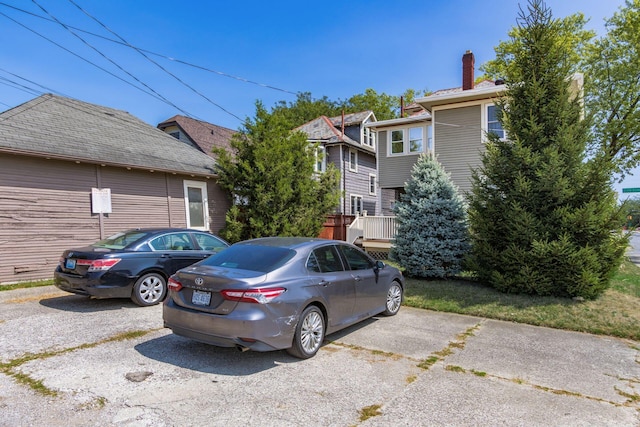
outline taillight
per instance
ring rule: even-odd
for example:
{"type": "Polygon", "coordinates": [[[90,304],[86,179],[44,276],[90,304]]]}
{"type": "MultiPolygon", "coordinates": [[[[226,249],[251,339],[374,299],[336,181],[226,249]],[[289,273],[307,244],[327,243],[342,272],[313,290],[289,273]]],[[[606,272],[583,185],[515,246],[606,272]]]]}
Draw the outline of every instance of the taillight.
{"type": "Polygon", "coordinates": [[[264,304],[270,302],[286,291],[286,288],[269,288],[267,289],[235,290],[226,290],[220,291],[223,297],[228,300],[243,302],[264,304]]]}
{"type": "Polygon", "coordinates": [[[174,279],[175,278],[170,277],[167,285],[169,290],[176,291],[176,292],[181,290],[183,287],[181,283],[174,279]]]}
{"type": "Polygon", "coordinates": [[[88,266],[87,272],[105,271],[108,270],[122,260],[118,258],[109,258],[107,259],[100,259],[92,260],[80,259],[76,260],[76,265],[84,265],[88,266]]]}

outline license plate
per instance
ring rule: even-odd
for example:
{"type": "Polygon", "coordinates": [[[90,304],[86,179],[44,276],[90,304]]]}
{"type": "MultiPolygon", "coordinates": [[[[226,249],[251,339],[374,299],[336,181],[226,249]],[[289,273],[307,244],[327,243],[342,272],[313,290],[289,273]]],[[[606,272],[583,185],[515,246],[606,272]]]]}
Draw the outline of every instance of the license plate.
{"type": "Polygon", "coordinates": [[[67,259],[65,262],[65,268],[68,269],[75,269],[76,265],[76,260],[74,259],[67,259]]]}
{"type": "Polygon", "coordinates": [[[194,290],[192,296],[192,303],[196,305],[200,305],[207,306],[210,304],[211,298],[211,292],[200,291],[198,290],[194,290]]]}

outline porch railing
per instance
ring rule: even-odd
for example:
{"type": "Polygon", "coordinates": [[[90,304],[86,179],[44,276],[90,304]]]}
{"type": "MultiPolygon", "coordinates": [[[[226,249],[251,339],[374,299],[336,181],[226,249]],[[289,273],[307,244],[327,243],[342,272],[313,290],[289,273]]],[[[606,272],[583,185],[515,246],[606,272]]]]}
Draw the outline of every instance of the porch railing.
{"type": "Polygon", "coordinates": [[[355,242],[360,236],[364,240],[390,240],[394,239],[397,231],[397,224],[394,216],[368,216],[358,216],[347,229],[347,241],[351,243],[355,242]]]}

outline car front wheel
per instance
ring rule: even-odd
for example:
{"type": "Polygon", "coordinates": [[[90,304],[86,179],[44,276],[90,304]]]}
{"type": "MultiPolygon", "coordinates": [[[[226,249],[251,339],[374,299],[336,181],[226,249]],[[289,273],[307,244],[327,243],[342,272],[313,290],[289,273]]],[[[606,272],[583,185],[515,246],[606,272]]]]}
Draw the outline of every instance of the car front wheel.
{"type": "Polygon", "coordinates": [[[383,315],[388,316],[392,316],[397,314],[400,309],[402,301],[403,293],[402,286],[398,282],[394,280],[391,284],[388,291],[386,301],[386,309],[383,313],[383,315]]]}
{"type": "Polygon", "coordinates": [[[312,357],[317,353],[323,341],[325,332],[325,323],[323,315],[319,308],[315,306],[309,306],[304,310],[296,327],[295,333],[293,341],[293,346],[287,350],[292,356],[299,358],[304,359],[312,357]]]}
{"type": "Polygon", "coordinates": [[[160,273],[147,273],[139,278],[134,285],[131,298],[133,302],[141,306],[147,306],[156,305],[164,299],[167,291],[166,279],[160,273]]]}

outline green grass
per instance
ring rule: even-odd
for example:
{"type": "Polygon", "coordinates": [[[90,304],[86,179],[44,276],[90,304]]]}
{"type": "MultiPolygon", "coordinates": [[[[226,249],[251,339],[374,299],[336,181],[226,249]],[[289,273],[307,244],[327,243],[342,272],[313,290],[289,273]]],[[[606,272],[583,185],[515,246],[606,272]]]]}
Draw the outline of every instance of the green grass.
{"type": "Polygon", "coordinates": [[[0,291],[7,291],[21,288],[25,288],[40,287],[53,285],[53,279],[45,280],[27,282],[21,282],[13,284],[1,285],[0,283],[0,291]]]}
{"type": "Polygon", "coordinates": [[[577,301],[572,299],[552,297],[542,297],[514,294],[505,294],[480,283],[465,279],[449,280],[430,280],[407,278],[404,305],[412,307],[463,314],[541,326],[640,340],[640,267],[628,261],[624,261],[617,274],[613,277],[610,287],[598,299],[591,301],[577,301]]]}

